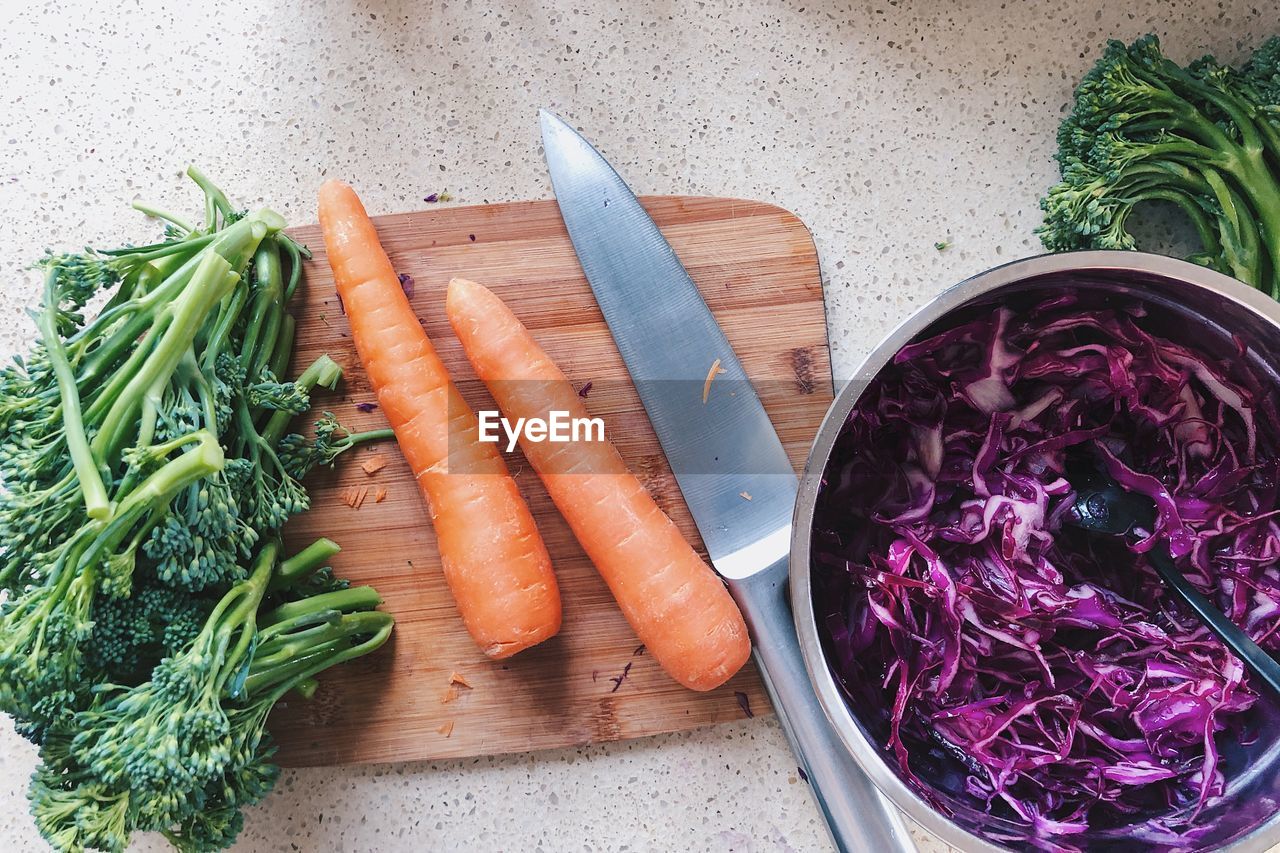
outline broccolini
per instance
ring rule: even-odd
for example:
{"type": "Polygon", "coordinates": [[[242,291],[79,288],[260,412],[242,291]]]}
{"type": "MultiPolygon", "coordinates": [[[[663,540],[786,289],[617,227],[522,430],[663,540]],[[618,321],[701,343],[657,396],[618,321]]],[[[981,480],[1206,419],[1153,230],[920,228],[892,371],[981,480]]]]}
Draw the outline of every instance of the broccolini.
{"type": "Polygon", "coordinates": [[[1136,248],[1127,225],[1136,207],[1144,202],[1167,202],[1182,212],[1193,226],[1202,246],[1190,259],[1231,275],[1280,299],[1280,37],[1269,40],[1238,70],[1207,56],[1183,68],[1164,56],[1155,35],[1147,35],[1128,45],[1112,40],[1095,67],[1084,76],[1076,91],[1074,107],[1058,132],[1061,179],[1041,202],[1046,220],[1038,231],[1046,247],[1054,251],[1087,248],[1136,248]]]}
{"type": "Polygon", "coordinates": [[[305,250],[284,234],[284,219],[270,210],[239,212],[203,174],[190,170],[205,196],[204,226],[146,205],[135,206],[167,223],[162,241],[145,246],[49,255],[38,264],[44,283],[34,347],[0,371],[0,670],[0,708],[42,751],[29,796],[38,828],[58,850],[122,849],[134,829],[158,829],[182,849],[209,850],[229,845],[240,825],[240,808],[265,796],[276,774],[263,727],[269,710],[286,691],[314,692],[317,672],[378,647],[392,627],[373,590],[348,587],[321,564],[338,549],[325,539],[290,560],[279,560],[279,528],[310,505],[297,459],[329,461],[359,441],[386,437],[381,431],[331,440],[338,427],[326,416],[313,443],[288,431],[292,419],[308,410],[315,389],[336,387],[342,370],[323,355],[292,382],[280,379],[292,356],[295,324],[286,307],[300,280],[305,250]],[[89,305],[104,302],[90,320],[89,305]]]}

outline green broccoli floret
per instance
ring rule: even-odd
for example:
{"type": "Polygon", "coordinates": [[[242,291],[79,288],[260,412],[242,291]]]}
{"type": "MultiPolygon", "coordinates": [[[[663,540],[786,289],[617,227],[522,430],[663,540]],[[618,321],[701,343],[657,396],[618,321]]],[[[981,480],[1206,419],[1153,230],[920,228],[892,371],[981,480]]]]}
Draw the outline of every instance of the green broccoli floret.
{"type": "MultiPolygon", "coordinates": [[[[277,530],[293,515],[305,511],[309,506],[309,497],[298,479],[284,463],[281,454],[289,451],[287,444],[282,451],[281,444],[293,415],[289,410],[272,411],[261,429],[254,422],[254,408],[245,394],[233,401],[233,414],[235,441],[229,448],[234,456],[248,460],[250,466],[244,487],[239,490],[239,513],[251,526],[265,533],[277,530]]],[[[316,386],[334,388],[341,377],[341,369],[328,355],[322,355],[290,384],[301,394],[308,395],[316,386]]]]}
{"type": "Polygon", "coordinates": [[[394,432],[389,429],[384,429],[353,433],[342,426],[331,412],[324,412],[313,426],[314,439],[310,441],[300,434],[289,434],[282,439],[278,448],[280,458],[286,469],[296,478],[301,479],[318,467],[332,465],[341,454],[363,443],[394,438],[394,432]]]}
{"type": "Polygon", "coordinates": [[[231,422],[233,410],[233,401],[242,394],[246,381],[246,375],[235,356],[228,352],[220,352],[213,359],[212,383],[215,417],[219,436],[224,434],[231,422]]]}
{"type": "Polygon", "coordinates": [[[54,849],[68,853],[79,853],[88,849],[122,853],[127,846],[131,829],[129,812],[130,800],[93,779],[88,773],[75,767],[70,758],[72,737],[69,731],[54,731],[44,742],[42,750],[45,760],[34,772],[28,791],[28,798],[38,831],[54,849]]]}
{"type": "Polygon", "coordinates": [[[243,828],[244,818],[242,809],[260,802],[272,788],[279,775],[279,768],[264,761],[256,761],[225,773],[222,779],[212,784],[204,793],[204,808],[189,814],[175,826],[162,830],[163,836],[181,853],[202,853],[230,848],[243,828]]]}
{"type": "MultiPolygon", "coordinates": [[[[244,451],[252,466],[247,487],[242,493],[239,512],[255,528],[261,531],[275,531],[280,529],[290,517],[307,510],[310,505],[309,496],[300,482],[287,471],[273,446],[255,433],[250,435],[244,451]]],[[[251,425],[246,409],[241,407],[240,414],[245,423],[246,434],[251,425]]]]}
{"type": "Polygon", "coordinates": [[[251,407],[286,412],[292,414],[301,414],[310,408],[309,395],[294,382],[278,382],[269,370],[264,370],[260,381],[247,388],[248,402],[251,407]]]}
{"type": "Polygon", "coordinates": [[[93,627],[87,647],[87,669],[101,674],[98,681],[115,684],[132,684],[147,676],[156,661],[172,655],[192,641],[199,632],[210,612],[214,602],[153,582],[136,587],[129,598],[100,597],[93,609],[93,627]]]}
{"type": "Polygon", "coordinates": [[[221,472],[191,485],[175,499],[167,516],[153,531],[143,546],[144,554],[154,562],[157,575],[164,583],[197,592],[213,586],[231,584],[244,578],[244,565],[258,539],[258,530],[241,518],[238,494],[252,478],[252,465],[248,459],[230,459],[221,472]]]}
{"type": "Polygon", "coordinates": [[[1272,37],[1258,48],[1242,68],[1242,75],[1255,94],[1254,100],[1275,119],[1280,117],[1277,113],[1280,108],[1280,37],[1272,37]]]}
{"type": "Polygon", "coordinates": [[[1278,41],[1265,44],[1241,73],[1207,57],[1183,69],[1164,56],[1155,35],[1145,36],[1128,45],[1114,40],[1077,87],[1074,107],[1059,129],[1058,140],[1062,182],[1051,188],[1041,204],[1046,220],[1038,231],[1046,248],[1055,251],[1089,248],[1132,249],[1136,243],[1126,227],[1134,208],[1145,202],[1165,202],[1176,206],[1191,222],[1202,245],[1192,258],[1280,297],[1280,147],[1274,104],[1274,72],[1278,41]]]}

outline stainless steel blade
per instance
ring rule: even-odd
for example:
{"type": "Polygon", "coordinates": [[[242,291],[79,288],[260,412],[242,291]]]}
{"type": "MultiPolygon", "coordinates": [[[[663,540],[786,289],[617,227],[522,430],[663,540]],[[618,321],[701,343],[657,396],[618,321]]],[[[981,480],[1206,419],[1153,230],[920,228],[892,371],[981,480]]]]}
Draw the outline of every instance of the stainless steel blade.
{"type": "Polygon", "coordinates": [[[580,261],[716,567],[742,611],[766,687],[811,787],[838,853],[914,853],[915,848],[900,815],[867,778],[841,743],[816,698],[804,667],[790,605],[786,597],[790,531],[797,481],[778,437],[732,348],[670,245],[616,172],[583,138],[556,117],[543,110],[541,120],[546,155],[561,213],[580,261]],[[709,388],[704,382],[717,363],[724,371],[709,388]]]}
{"type": "Polygon", "coordinates": [[[547,162],[560,209],[577,254],[717,571],[728,578],[740,578],[759,572],[787,554],[797,480],[779,438],[741,364],[697,288],[666,239],[615,170],[587,141],[551,112],[539,112],[547,162]],[[720,370],[702,399],[708,375],[717,363],[720,370]]]}

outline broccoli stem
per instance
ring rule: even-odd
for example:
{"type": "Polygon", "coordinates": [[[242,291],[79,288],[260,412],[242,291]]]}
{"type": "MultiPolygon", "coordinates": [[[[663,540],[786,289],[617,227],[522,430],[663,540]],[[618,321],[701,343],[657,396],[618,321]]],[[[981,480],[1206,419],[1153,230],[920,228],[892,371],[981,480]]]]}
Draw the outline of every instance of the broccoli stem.
{"type": "Polygon", "coordinates": [[[211,687],[218,694],[222,693],[228,679],[234,675],[256,642],[255,617],[279,554],[279,541],[273,540],[264,544],[255,558],[248,578],[238,583],[219,601],[192,645],[193,650],[206,649],[220,659],[216,676],[211,687]]]}
{"type": "Polygon", "coordinates": [[[272,578],[270,589],[275,590],[289,587],[316,572],[331,558],[341,551],[341,547],[331,539],[322,537],[301,551],[281,562],[272,578]]]}
{"type": "Polygon", "coordinates": [[[1262,112],[1257,108],[1252,108],[1251,113],[1263,141],[1264,148],[1272,159],[1272,168],[1280,168],[1280,163],[1276,162],[1280,157],[1280,131],[1272,122],[1272,118],[1262,112]]]}
{"type": "Polygon", "coordinates": [[[274,376],[282,378],[286,375],[293,352],[296,332],[296,321],[292,314],[287,312],[282,312],[280,331],[276,341],[275,349],[270,358],[268,366],[274,376]]]}
{"type": "Polygon", "coordinates": [[[158,505],[164,504],[180,489],[189,484],[221,470],[225,462],[224,452],[215,435],[206,428],[181,436],[159,445],[154,445],[147,450],[156,458],[161,458],[179,447],[193,445],[180,456],[166,463],[140,483],[120,504],[121,509],[127,508],[131,502],[147,502],[158,505]]]}
{"type": "Polygon", "coordinates": [[[175,374],[181,381],[180,392],[184,397],[199,405],[203,424],[208,429],[217,433],[218,427],[215,396],[208,379],[197,362],[193,348],[189,347],[178,364],[175,374]]]}
{"type": "Polygon", "coordinates": [[[58,330],[55,315],[58,308],[56,292],[57,269],[50,269],[46,274],[44,306],[36,318],[59,389],[66,439],[73,466],[84,499],[87,515],[93,519],[105,519],[110,510],[106,489],[85,431],[78,388],[58,330]]]}
{"type": "Polygon", "coordinates": [[[232,331],[240,316],[248,297],[246,287],[236,287],[228,297],[224,298],[219,314],[202,352],[202,367],[211,373],[216,365],[217,358],[226,348],[231,339],[232,331]]]}
{"type": "MultiPolygon", "coordinates": [[[[374,588],[367,586],[361,586],[329,592],[282,604],[262,617],[260,621],[262,625],[273,626],[303,617],[318,610],[335,610],[341,612],[347,612],[356,610],[371,609],[381,603],[382,599],[374,588]]],[[[264,629],[265,634],[271,629],[264,629]]]]}
{"type": "MultiPolygon", "coordinates": [[[[169,376],[157,377],[153,383],[144,390],[138,416],[138,424],[135,442],[136,446],[148,446],[153,442],[163,396],[169,384],[169,376]]],[[[187,346],[184,356],[194,359],[191,347],[187,346]]],[[[182,359],[174,370],[180,370],[182,359]]]]}
{"type": "MultiPolygon", "coordinates": [[[[342,375],[342,369],[332,358],[325,354],[320,356],[294,380],[294,384],[303,391],[308,393],[316,387],[321,386],[331,389],[336,386],[342,375]]],[[[269,447],[275,447],[286,432],[293,417],[291,413],[284,411],[277,411],[272,414],[261,434],[263,439],[269,447]]]]}
{"type": "MultiPolygon", "coordinates": [[[[1122,182],[1118,182],[1110,192],[1125,205],[1122,212],[1116,214],[1107,227],[1118,235],[1124,233],[1129,210],[1141,201],[1163,201],[1172,203],[1183,211],[1195,229],[1201,243],[1203,257],[1211,258],[1215,267],[1251,283],[1253,274],[1248,260],[1239,256],[1239,246],[1233,243],[1229,250],[1223,246],[1220,237],[1221,231],[1230,225],[1222,219],[1233,215],[1235,205],[1229,201],[1225,207],[1219,201],[1217,216],[1212,218],[1203,207],[1205,198],[1215,196],[1216,191],[1206,176],[1174,161],[1160,161],[1153,163],[1138,162],[1125,170],[1122,182]]],[[[1120,242],[1117,236],[1112,242],[1120,242]]]]}
{"type": "MultiPolygon", "coordinates": [[[[1247,160],[1256,160],[1264,149],[1264,141],[1254,120],[1254,111],[1236,95],[1222,86],[1214,85],[1191,74],[1166,57],[1156,64],[1159,71],[1201,100],[1216,106],[1228,116],[1240,135],[1239,147],[1247,160]]],[[[1226,140],[1228,136],[1215,124],[1221,139],[1226,140]]],[[[1203,115],[1197,110],[1195,115],[1203,115]]]]}
{"type": "Polygon", "coordinates": [[[285,290],[279,246],[275,240],[265,240],[259,246],[254,258],[254,278],[256,286],[245,335],[242,343],[241,362],[250,381],[256,381],[273,353],[279,332],[285,290]]]}
{"type": "MultiPolygon", "coordinates": [[[[149,325],[141,338],[133,341],[134,349],[120,367],[97,392],[96,396],[84,413],[88,422],[96,422],[108,409],[122,390],[145,362],[162,330],[160,318],[148,318],[149,325]]],[[[80,387],[92,387],[91,376],[82,373],[79,381],[80,387]]]]}
{"type": "Polygon", "coordinates": [[[1187,133],[1207,152],[1229,152],[1236,149],[1236,143],[1219,127],[1208,119],[1192,104],[1180,95],[1172,94],[1167,101],[1168,115],[1159,125],[1160,129],[1167,130],[1172,126],[1187,133]]]}
{"type": "Polygon", "coordinates": [[[210,231],[217,230],[216,222],[218,213],[226,220],[234,217],[235,210],[223,192],[205,175],[195,165],[189,165],[185,173],[202,189],[206,197],[206,226],[210,231]]]}
{"type": "Polygon", "coordinates": [[[189,234],[195,231],[195,227],[184,219],[176,215],[145,202],[136,199],[132,204],[133,208],[147,216],[163,221],[189,234]]]}
{"type": "Polygon", "coordinates": [[[83,563],[89,566],[99,565],[131,532],[138,537],[147,533],[164,518],[164,511],[176,493],[194,483],[220,471],[224,466],[223,448],[209,431],[201,430],[168,443],[168,447],[177,447],[179,443],[190,443],[194,437],[197,445],[152,474],[117,505],[104,529],[95,538],[84,554],[83,563]],[[137,529],[138,520],[143,522],[141,530],[137,529]]]}
{"type": "Polygon", "coordinates": [[[268,647],[266,654],[256,655],[244,684],[246,696],[254,696],[266,690],[267,701],[272,704],[295,686],[308,681],[316,674],[330,667],[372,651],[381,645],[389,635],[394,623],[393,616],[373,609],[343,614],[335,619],[305,628],[296,635],[268,647]],[[368,639],[353,645],[351,640],[362,636],[368,639]]]}
{"type": "MultiPolygon", "coordinates": [[[[1241,219],[1257,221],[1256,229],[1265,245],[1271,247],[1273,252],[1280,252],[1280,189],[1275,178],[1261,165],[1251,164],[1242,180],[1245,197],[1253,203],[1253,217],[1243,213],[1241,219]]],[[[1261,268],[1257,274],[1256,285],[1267,290],[1273,298],[1280,298],[1280,257],[1272,256],[1270,260],[1270,283],[1264,282],[1261,268]]]]}
{"type": "Polygon", "coordinates": [[[131,250],[128,255],[122,254],[125,250],[106,251],[99,253],[120,263],[127,263],[129,268],[121,277],[120,285],[93,321],[67,339],[67,347],[83,347],[95,341],[122,316],[136,312],[142,307],[138,300],[135,285],[144,273],[154,273],[164,278],[191,260],[215,238],[211,235],[195,238],[189,238],[131,250]]]}
{"type": "Polygon", "coordinates": [[[1258,225],[1250,211],[1247,204],[1227,181],[1211,170],[1206,170],[1205,177],[1222,212],[1219,218],[1221,243],[1224,249],[1224,256],[1236,277],[1257,287],[1263,287],[1263,251],[1261,246],[1258,225]]]}
{"type": "MultiPolygon", "coordinates": [[[[118,306],[119,311],[130,315],[125,324],[116,328],[111,317],[106,323],[101,317],[90,325],[95,337],[110,333],[105,341],[85,357],[80,369],[78,380],[82,388],[94,385],[103,377],[118,369],[120,360],[153,323],[155,316],[185,288],[208,252],[224,257],[233,270],[241,270],[248,258],[273,227],[283,223],[277,215],[269,211],[259,211],[231,225],[216,235],[202,239],[209,242],[165,278],[161,286],[128,303],[129,311],[125,312],[125,305],[118,306]]],[[[122,373],[129,374],[129,369],[120,369],[112,378],[117,378],[122,373]]]]}
{"type": "Polygon", "coordinates": [[[290,273],[285,291],[285,298],[286,302],[292,299],[300,283],[302,275],[302,262],[304,257],[311,258],[311,252],[283,233],[278,236],[280,243],[289,260],[290,273]]]}
{"type": "MultiPolygon", "coordinates": [[[[1280,251],[1280,185],[1275,174],[1267,163],[1265,153],[1268,142],[1276,142],[1274,134],[1261,132],[1254,120],[1254,113],[1237,96],[1219,87],[1208,85],[1188,75],[1167,59],[1165,65],[1175,69],[1191,90],[1227,113],[1240,135],[1240,142],[1233,146],[1236,156],[1236,168],[1232,170],[1238,181],[1245,197],[1249,200],[1258,221],[1257,229],[1262,241],[1274,251],[1280,251]]],[[[1270,280],[1265,287],[1275,299],[1280,294],[1280,257],[1270,257],[1270,280]]],[[[1261,266],[1262,256],[1260,252],[1254,284],[1263,286],[1261,266]]]]}
{"type": "Polygon", "coordinates": [[[166,240],[146,246],[132,246],[110,250],[101,250],[97,253],[107,257],[131,259],[134,265],[178,254],[188,257],[213,242],[216,235],[197,235],[176,240],[166,240]]]}
{"type": "MultiPolygon", "coordinates": [[[[214,438],[211,431],[198,430],[178,436],[160,444],[155,444],[137,450],[124,476],[120,480],[115,491],[115,498],[118,505],[125,496],[132,494],[140,482],[144,482],[156,472],[150,470],[154,463],[164,461],[171,453],[193,444],[200,445],[204,444],[207,437],[214,438]]],[[[216,468],[208,473],[213,474],[222,469],[222,461],[216,468]]],[[[214,440],[214,444],[220,454],[222,449],[214,440]]]]}
{"type": "Polygon", "coordinates": [[[243,628],[216,684],[217,693],[221,693],[225,690],[228,679],[235,675],[241,662],[251,663],[256,643],[256,634],[253,625],[257,610],[264,594],[279,553],[279,542],[268,542],[261,550],[249,577],[249,587],[244,600],[232,614],[233,626],[243,628]]]}
{"type": "Polygon", "coordinates": [[[1181,191],[1170,187],[1159,187],[1133,195],[1133,200],[1163,201],[1174,204],[1187,216],[1197,234],[1203,250],[1207,255],[1219,256],[1222,251],[1218,236],[1218,232],[1208,216],[1192,197],[1181,191]]]}
{"type": "Polygon", "coordinates": [[[179,298],[164,310],[160,321],[163,331],[144,362],[115,397],[90,445],[99,458],[110,460],[126,440],[129,425],[136,417],[142,396],[147,389],[168,381],[196,334],[203,325],[212,309],[240,279],[225,259],[216,254],[211,253],[204,256],[191,285],[179,298]]]}
{"type": "Polygon", "coordinates": [[[394,626],[394,619],[389,613],[375,612],[352,614],[343,617],[344,624],[354,629],[349,632],[349,636],[358,636],[366,632],[371,632],[365,640],[353,645],[347,645],[335,653],[310,656],[310,665],[298,672],[291,672],[289,679],[281,680],[271,695],[269,702],[273,704],[289,691],[312,680],[313,676],[329,668],[370,653],[382,646],[389,637],[394,626]]]}
{"type": "MultiPolygon", "coordinates": [[[[1217,125],[1205,118],[1202,112],[1185,99],[1178,97],[1182,104],[1176,109],[1180,127],[1193,134],[1215,152],[1222,152],[1225,156],[1192,155],[1194,159],[1216,166],[1234,177],[1242,194],[1249,202],[1258,221],[1256,229],[1264,243],[1275,250],[1280,249],[1280,185],[1265,159],[1265,141],[1253,119],[1252,110],[1234,94],[1220,87],[1206,84],[1166,58],[1156,63],[1156,73],[1172,81],[1192,95],[1219,108],[1228,116],[1240,136],[1239,142],[1234,141],[1217,125]]],[[[1249,245],[1253,241],[1249,235],[1238,234],[1243,250],[1242,267],[1253,277],[1244,280],[1267,289],[1274,295],[1280,291],[1280,258],[1271,258],[1270,282],[1263,282],[1261,251],[1254,257],[1249,245]]],[[[1243,221],[1251,218],[1238,210],[1232,218],[1238,232],[1243,226],[1243,221]]],[[[1157,143],[1153,147],[1159,151],[1177,143],[1157,143]]]]}
{"type": "MultiPolygon", "coordinates": [[[[249,578],[236,586],[217,604],[192,648],[218,650],[222,662],[215,687],[221,692],[228,689],[228,680],[235,679],[227,693],[234,698],[252,697],[269,690],[267,708],[292,687],[308,681],[319,671],[379,646],[390,632],[393,621],[391,615],[372,610],[382,601],[374,589],[363,587],[336,591],[288,603],[258,617],[257,610],[274,574],[278,574],[279,543],[275,540],[261,548],[249,578]],[[366,637],[365,641],[352,645],[353,638],[366,637]],[[256,622],[256,631],[249,627],[256,622]]],[[[300,565],[303,555],[310,551],[309,560],[330,547],[323,540],[294,558],[300,565]]]]}
{"type": "Polygon", "coordinates": [[[368,442],[388,440],[395,438],[395,431],[391,428],[380,428],[380,429],[365,431],[357,433],[348,433],[345,439],[352,446],[368,442]]]}

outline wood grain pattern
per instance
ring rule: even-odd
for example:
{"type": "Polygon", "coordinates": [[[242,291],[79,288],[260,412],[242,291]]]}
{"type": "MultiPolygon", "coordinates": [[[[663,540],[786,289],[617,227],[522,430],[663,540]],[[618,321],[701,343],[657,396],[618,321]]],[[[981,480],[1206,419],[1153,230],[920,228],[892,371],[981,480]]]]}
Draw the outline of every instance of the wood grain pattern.
{"type": "MultiPolygon", "coordinates": [[[[341,576],[377,586],[398,623],[392,640],[378,653],[326,673],[312,701],[288,697],[270,721],[281,746],[280,760],[290,766],[420,760],[533,750],[636,737],[742,718],[741,692],[756,715],[770,710],[753,663],[717,691],[700,694],[681,688],[644,654],[605,587],[519,453],[508,459],[553,557],[564,601],[564,626],[559,636],[506,662],[486,660],[463,629],[439,569],[432,531],[416,485],[393,443],[350,453],[334,470],[317,472],[309,481],[314,509],[291,525],[287,536],[295,548],[326,534],[345,547],[333,564],[341,576]],[[359,510],[343,505],[339,495],[350,486],[371,487],[359,510]],[[378,452],[390,463],[372,476],[359,464],[378,452]],[[456,671],[473,686],[449,688],[456,671]],[[386,489],[385,501],[373,500],[379,487],[386,489]]],[[[440,209],[375,218],[381,238],[397,269],[415,279],[413,305],[464,395],[475,409],[494,406],[468,366],[443,312],[444,287],[452,275],[466,276],[489,286],[507,302],[576,385],[593,382],[587,405],[663,507],[701,551],[700,539],[578,264],[553,200],[440,209]]],[[[724,199],[656,197],[643,200],[700,287],[752,379],[797,469],[833,396],[820,276],[813,243],[804,225],[790,213],[762,203],[724,199]]],[[[384,426],[378,412],[360,413],[354,404],[373,400],[349,337],[315,226],[294,233],[315,251],[297,310],[299,364],[327,351],[347,370],[341,393],[316,401],[355,429],[384,426]]]]}

